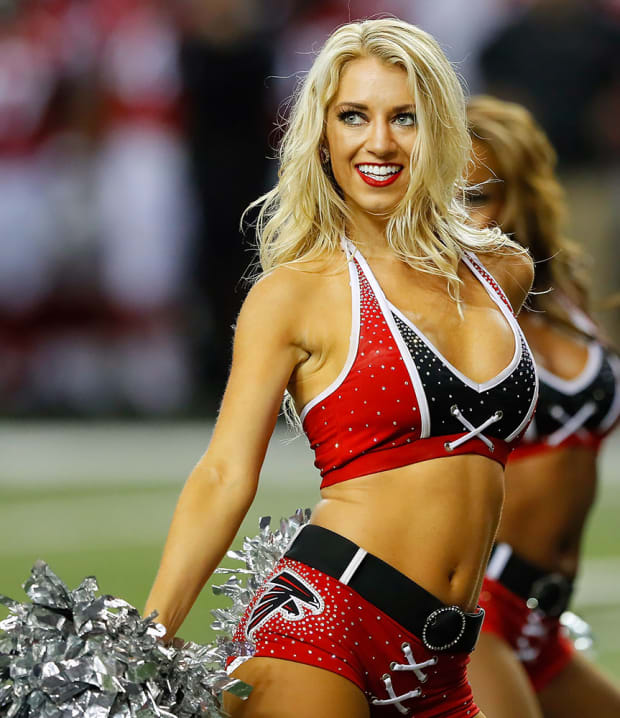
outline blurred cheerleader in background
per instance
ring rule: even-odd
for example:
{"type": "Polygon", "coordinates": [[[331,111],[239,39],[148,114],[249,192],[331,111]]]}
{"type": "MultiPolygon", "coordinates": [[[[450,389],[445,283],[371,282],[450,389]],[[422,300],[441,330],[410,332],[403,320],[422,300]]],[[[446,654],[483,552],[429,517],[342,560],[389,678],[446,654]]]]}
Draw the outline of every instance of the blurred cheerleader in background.
{"type": "Polygon", "coordinates": [[[498,226],[530,251],[536,265],[536,277],[529,309],[518,318],[536,358],[540,382],[538,409],[521,445],[512,454],[506,473],[506,498],[496,544],[488,566],[480,601],[487,613],[478,647],[472,658],[470,674],[476,700],[489,715],[504,718],[524,718],[582,716],[613,717],[620,715],[620,693],[584,656],[577,654],[561,628],[560,615],[568,606],[578,568],[583,530],[596,493],[598,451],[602,440],[616,424],[620,410],[620,363],[616,354],[603,340],[588,312],[588,293],[581,250],[562,235],[561,228],[565,210],[562,191],[554,173],[556,155],[545,135],[526,108],[487,96],[472,97],[467,108],[475,161],[470,176],[469,204],[473,221],[479,227],[498,226]]]}

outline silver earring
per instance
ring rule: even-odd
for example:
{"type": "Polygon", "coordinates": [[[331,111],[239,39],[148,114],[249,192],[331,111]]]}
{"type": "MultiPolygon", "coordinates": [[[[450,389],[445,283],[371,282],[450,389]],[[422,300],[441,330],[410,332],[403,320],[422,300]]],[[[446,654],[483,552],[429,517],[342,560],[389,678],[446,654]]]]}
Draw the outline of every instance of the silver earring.
{"type": "Polygon", "coordinates": [[[330,154],[328,148],[323,145],[322,144],[319,148],[320,159],[322,164],[325,165],[329,163],[330,159],[330,154]]]}

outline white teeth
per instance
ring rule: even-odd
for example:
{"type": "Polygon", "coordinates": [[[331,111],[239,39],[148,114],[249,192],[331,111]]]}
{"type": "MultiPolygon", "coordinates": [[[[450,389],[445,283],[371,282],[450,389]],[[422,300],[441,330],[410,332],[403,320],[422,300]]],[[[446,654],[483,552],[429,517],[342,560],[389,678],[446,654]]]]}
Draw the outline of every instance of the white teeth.
{"type": "Polygon", "coordinates": [[[358,165],[358,169],[364,174],[374,179],[382,179],[395,174],[401,171],[402,167],[398,165],[369,165],[364,164],[358,165]]]}

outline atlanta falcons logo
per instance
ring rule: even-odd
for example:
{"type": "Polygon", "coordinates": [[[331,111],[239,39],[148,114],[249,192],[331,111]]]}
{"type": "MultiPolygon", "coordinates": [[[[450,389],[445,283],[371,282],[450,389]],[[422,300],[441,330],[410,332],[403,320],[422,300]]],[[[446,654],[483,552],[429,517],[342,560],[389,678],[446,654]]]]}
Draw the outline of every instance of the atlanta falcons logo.
{"type": "Polygon", "coordinates": [[[303,607],[309,608],[314,615],[320,614],[324,608],[324,604],[319,594],[314,591],[305,581],[288,570],[283,570],[267,582],[271,587],[265,592],[254,608],[249,618],[246,631],[248,638],[255,629],[278,611],[288,620],[298,620],[304,617],[303,607]]]}

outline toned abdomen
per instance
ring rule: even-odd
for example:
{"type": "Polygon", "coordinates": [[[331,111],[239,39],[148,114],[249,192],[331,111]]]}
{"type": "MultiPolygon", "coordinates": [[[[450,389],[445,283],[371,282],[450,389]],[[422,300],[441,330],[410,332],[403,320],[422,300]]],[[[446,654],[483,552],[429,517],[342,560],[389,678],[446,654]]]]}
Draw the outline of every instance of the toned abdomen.
{"type": "Polygon", "coordinates": [[[495,536],[503,499],[503,471],[499,463],[480,456],[467,455],[433,460],[351,480],[322,490],[323,499],[313,513],[313,522],[343,535],[396,568],[447,604],[456,604],[470,611],[476,604],[487,559],[495,536]]]}

